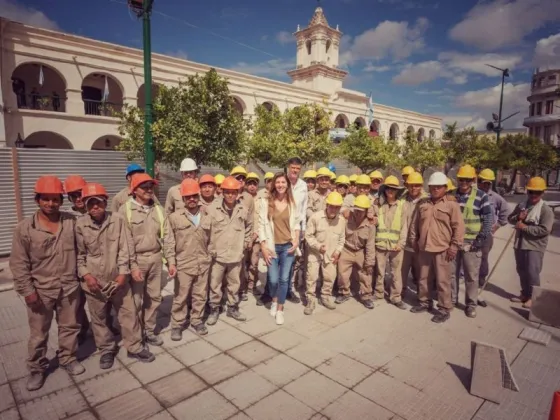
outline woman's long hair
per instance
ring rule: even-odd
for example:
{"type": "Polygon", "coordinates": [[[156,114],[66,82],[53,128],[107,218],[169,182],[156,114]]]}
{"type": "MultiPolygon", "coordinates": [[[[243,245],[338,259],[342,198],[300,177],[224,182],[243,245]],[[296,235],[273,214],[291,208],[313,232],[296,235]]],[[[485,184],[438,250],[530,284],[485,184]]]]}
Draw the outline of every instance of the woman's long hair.
{"type": "Polygon", "coordinates": [[[292,192],[291,183],[287,175],[283,172],[277,172],[274,176],[271,182],[271,189],[268,195],[268,216],[270,220],[272,220],[275,209],[274,201],[278,198],[278,193],[276,189],[276,183],[277,179],[284,178],[287,183],[287,187],[286,196],[289,207],[295,203],[292,192]]]}

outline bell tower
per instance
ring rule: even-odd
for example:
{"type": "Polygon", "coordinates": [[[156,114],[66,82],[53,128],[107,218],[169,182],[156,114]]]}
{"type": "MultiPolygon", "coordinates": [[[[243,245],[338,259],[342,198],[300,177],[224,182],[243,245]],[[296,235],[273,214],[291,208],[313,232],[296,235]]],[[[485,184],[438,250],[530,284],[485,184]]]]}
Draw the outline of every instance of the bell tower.
{"type": "Polygon", "coordinates": [[[297,48],[296,69],[288,72],[293,84],[299,87],[322,91],[328,93],[333,93],[340,89],[347,72],[338,68],[339,60],[339,50],[342,33],[338,30],[338,26],[334,29],[330,27],[321,7],[317,7],[307,27],[302,29],[298,25],[297,30],[294,34],[297,42],[297,48]]]}

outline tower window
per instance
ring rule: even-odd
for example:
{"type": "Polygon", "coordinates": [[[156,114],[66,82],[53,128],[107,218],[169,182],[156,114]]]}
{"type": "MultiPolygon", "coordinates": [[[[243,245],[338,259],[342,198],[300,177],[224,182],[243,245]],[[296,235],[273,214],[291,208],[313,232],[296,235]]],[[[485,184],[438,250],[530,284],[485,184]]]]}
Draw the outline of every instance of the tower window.
{"type": "Polygon", "coordinates": [[[327,39],[326,46],[326,53],[328,53],[330,49],[332,43],[330,39],[328,41],[327,39]]]}
{"type": "Polygon", "coordinates": [[[307,41],[306,42],[307,54],[310,55],[311,55],[312,45],[311,41],[309,40],[307,41]]]}

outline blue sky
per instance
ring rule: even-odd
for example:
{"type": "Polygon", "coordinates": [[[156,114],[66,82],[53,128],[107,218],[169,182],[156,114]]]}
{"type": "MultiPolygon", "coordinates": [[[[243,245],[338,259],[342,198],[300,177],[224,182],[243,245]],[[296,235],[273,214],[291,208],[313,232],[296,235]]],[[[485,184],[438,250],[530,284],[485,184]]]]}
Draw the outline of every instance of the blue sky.
{"type": "MultiPolygon", "coordinates": [[[[321,5],[331,26],[339,26],[344,35],[341,47],[341,62],[350,73],[344,87],[368,93],[372,91],[375,102],[442,116],[446,122],[457,120],[460,125],[473,125],[481,129],[498,105],[500,73],[486,67],[485,63],[513,69],[505,91],[505,113],[522,112],[510,121],[510,126],[519,126],[527,113],[527,97],[532,70],[535,66],[560,68],[560,0],[322,0],[321,5]]],[[[154,51],[220,67],[229,68],[289,82],[285,71],[295,67],[295,44],[291,36],[298,24],[306,27],[318,2],[312,0],[238,0],[234,2],[223,0],[190,1],[178,0],[155,0],[152,33],[154,51]]],[[[132,47],[141,47],[141,24],[130,15],[123,0],[0,0],[0,14],[16,20],[132,47]]]]}

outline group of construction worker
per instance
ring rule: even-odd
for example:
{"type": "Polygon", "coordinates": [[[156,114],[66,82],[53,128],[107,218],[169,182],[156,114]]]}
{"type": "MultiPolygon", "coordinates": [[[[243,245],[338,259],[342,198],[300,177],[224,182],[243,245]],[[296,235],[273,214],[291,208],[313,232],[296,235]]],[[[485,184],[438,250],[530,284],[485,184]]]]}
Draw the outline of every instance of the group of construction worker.
{"type": "Polygon", "coordinates": [[[185,158],[180,167],[182,181],[169,189],[163,207],[154,194],[158,183],[137,164],[128,165],[125,173],[128,185],[111,199],[103,184],[88,182],[77,174],[62,180],[49,174],[38,178],[34,190],[38,211],[18,224],[14,232],[10,264],[16,291],[26,300],[30,330],[27,390],[37,390],[43,386],[48,365],[47,345],[52,319],[56,316],[58,327],[58,363],[73,376],[85,372],[75,355],[79,343],[92,333],[100,355],[100,368],[110,369],[118,351],[116,336],[120,335],[128,356],[147,363],[156,359],[149,346],[162,346],[157,323],[165,270],[174,282],[170,340],[179,341],[188,324],[200,336],[218,322],[221,312],[238,321],[247,320],[238,305],[254,293],[258,305],[268,305],[278,325],[284,324],[283,299],[299,302],[296,291],[305,291],[305,315],[312,315],[318,302],[332,311],[354,295],[369,310],[386,299],[399,309],[408,309],[404,301],[410,273],[419,299],[411,313],[432,311],[434,323],[447,322],[454,306],[459,306],[459,280],[463,272],[465,281],[465,314],[475,318],[477,305],[487,306],[478,294],[488,275],[488,258],[494,232],[509,221],[517,230],[515,253],[522,289],[517,301],[530,308],[532,287],[538,284],[546,240],[552,228],[551,211],[541,198],[546,188],[543,178],[532,178],[527,185],[529,200],[509,215],[507,203],[490,188],[496,176],[487,168],[477,175],[474,168],[466,164],[457,172],[458,188],[441,172],[432,173],[427,183],[429,191],[425,191],[423,176],[408,165],[402,172],[403,184],[398,177],[375,171],[368,175],[337,176],[326,167],[306,171],[300,180],[301,159],[290,158],[285,172],[264,174],[265,188],[259,190],[260,176],[238,165],[227,176],[203,174],[194,159],[185,158]],[[269,247],[280,242],[293,257],[282,269],[283,287],[278,287],[270,262],[279,257],[269,247]],[[274,200],[279,197],[291,203],[286,213],[274,211],[274,200]],[[264,287],[259,291],[259,264],[269,267],[264,287]],[[61,211],[65,195],[71,206],[70,211],[61,211]],[[438,310],[433,309],[433,292],[437,294],[438,310]]]}

